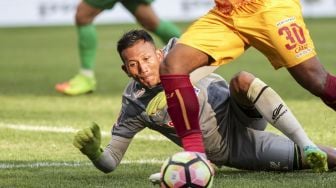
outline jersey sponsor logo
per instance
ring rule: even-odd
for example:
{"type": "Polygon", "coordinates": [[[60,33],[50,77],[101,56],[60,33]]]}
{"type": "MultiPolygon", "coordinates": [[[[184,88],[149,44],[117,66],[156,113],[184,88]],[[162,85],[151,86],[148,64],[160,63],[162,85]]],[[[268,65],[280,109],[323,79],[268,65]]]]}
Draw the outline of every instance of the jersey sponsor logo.
{"type": "Polygon", "coordinates": [[[295,53],[301,53],[299,52],[307,50],[311,51],[311,50],[308,45],[309,44],[301,44],[303,45],[299,45],[294,49],[295,53]]]}
{"type": "Polygon", "coordinates": [[[135,94],[134,94],[136,98],[138,98],[142,96],[143,96],[143,95],[145,92],[146,91],[145,88],[143,88],[135,92],[135,94]]]}
{"type": "Polygon", "coordinates": [[[272,116],[273,122],[274,123],[276,123],[280,117],[284,115],[288,110],[284,108],[283,109],[284,105],[283,104],[279,104],[279,106],[274,109],[273,112],[272,116]],[[283,111],[281,110],[284,109],[283,111]]]}
{"type": "Polygon", "coordinates": [[[308,54],[313,51],[311,48],[306,48],[308,49],[300,50],[300,51],[296,53],[296,57],[299,58],[307,54],[308,54]]]}
{"type": "Polygon", "coordinates": [[[294,16],[293,17],[287,18],[283,20],[282,20],[277,23],[276,24],[277,27],[280,27],[288,23],[294,22],[296,19],[294,16]]]}

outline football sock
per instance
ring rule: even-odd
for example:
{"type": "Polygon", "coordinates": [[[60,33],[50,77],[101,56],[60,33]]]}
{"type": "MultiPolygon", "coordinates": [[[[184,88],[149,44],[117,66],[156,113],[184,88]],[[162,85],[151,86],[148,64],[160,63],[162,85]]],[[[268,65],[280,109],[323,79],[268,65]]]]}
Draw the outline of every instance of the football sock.
{"type": "Polygon", "coordinates": [[[77,32],[78,30],[78,43],[80,59],[81,64],[81,68],[86,69],[93,69],[95,64],[96,53],[97,43],[97,38],[95,26],[92,24],[88,24],[90,25],[79,26],[77,32]]]}
{"type": "MultiPolygon", "coordinates": [[[[201,154],[205,152],[204,150],[202,134],[199,132],[190,132],[192,133],[188,134],[181,139],[182,141],[183,148],[187,151],[191,151],[200,152],[201,154]]],[[[203,154],[202,156],[206,158],[205,154],[204,156],[203,154]]]]}
{"type": "Polygon", "coordinates": [[[189,75],[160,75],[161,81],[164,88],[167,100],[168,108],[168,112],[174,124],[174,126],[178,135],[181,139],[183,147],[186,151],[192,151],[197,152],[204,153],[204,149],[202,137],[202,134],[200,130],[199,121],[198,114],[199,116],[199,107],[198,100],[195,93],[194,89],[189,79],[189,75]]]}
{"type": "Polygon", "coordinates": [[[80,73],[88,77],[93,78],[94,76],[94,71],[90,69],[85,69],[81,68],[80,71],[80,73]]]}
{"type": "Polygon", "coordinates": [[[303,165],[302,164],[302,160],[301,151],[299,147],[295,144],[294,145],[294,155],[293,166],[293,170],[301,170],[303,165]]]}
{"type": "Polygon", "coordinates": [[[336,77],[329,74],[327,76],[325,87],[324,94],[321,98],[325,104],[326,104],[334,110],[336,111],[336,77]]]}
{"type": "Polygon", "coordinates": [[[170,22],[162,20],[161,19],[159,25],[155,28],[154,32],[161,40],[163,42],[166,44],[169,40],[170,39],[174,37],[178,37],[182,34],[181,33],[180,29],[170,22]]]}
{"type": "Polygon", "coordinates": [[[247,96],[254,104],[257,109],[260,113],[267,121],[284,134],[294,142],[303,148],[306,146],[316,146],[309,138],[298,121],[284,102],[281,98],[273,89],[269,87],[263,82],[257,78],[252,82],[248,91],[247,96]]]}

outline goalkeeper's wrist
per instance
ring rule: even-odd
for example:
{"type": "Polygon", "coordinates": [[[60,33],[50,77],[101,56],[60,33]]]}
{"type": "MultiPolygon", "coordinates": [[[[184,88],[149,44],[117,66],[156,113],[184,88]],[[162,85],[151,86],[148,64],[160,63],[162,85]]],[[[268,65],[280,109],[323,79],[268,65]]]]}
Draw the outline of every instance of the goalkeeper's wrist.
{"type": "Polygon", "coordinates": [[[101,148],[99,148],[96,152],[88,154],[86,154],[88,158],[92,161],[97,161],[99,157],[100,157],[104,150],[101,148]]]}

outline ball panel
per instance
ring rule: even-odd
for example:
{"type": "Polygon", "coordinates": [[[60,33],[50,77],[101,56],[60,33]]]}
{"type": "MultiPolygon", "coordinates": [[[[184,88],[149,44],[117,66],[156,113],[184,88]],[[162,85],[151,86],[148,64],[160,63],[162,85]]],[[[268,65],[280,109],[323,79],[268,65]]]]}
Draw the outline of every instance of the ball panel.
{"type": "Polygon", "coordinates": [[[214,172],[208,161],[201,156],[196,153],[192,152],[180,152],[175,154],[166,160],[163,165],[161,169],[162,178],[162,182],[161,187],[182,187],[190,185],[197,187],[201,186],[202,187],[211,187],[213,179],[214,172]]]}
{"type": "Polygon", "coordinates": [[[180,187],[184,185],[186,183],[185,168],[182,164],[182,166],[177,164],[171,164],[167,166],[164,176],[163,175],[163,180],[167,183],[168,187],[180,187]]]}

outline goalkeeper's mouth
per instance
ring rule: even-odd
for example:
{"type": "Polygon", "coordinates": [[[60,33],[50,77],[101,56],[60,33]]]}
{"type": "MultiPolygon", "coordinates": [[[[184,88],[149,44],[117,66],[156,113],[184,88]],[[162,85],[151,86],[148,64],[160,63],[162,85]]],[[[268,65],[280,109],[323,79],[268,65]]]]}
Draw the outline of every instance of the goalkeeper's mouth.
{"type": "Polygon", "coordinates": [[[139,78],[141,83],[146,86],[148,86],[148,87],[153,85],[153,80],[154,82],[153,76],[143,76],[145,77],[141,77],[139,78]]]}
{"type": "Polygon", "coordinates": [[[160,80],[155,78],[153,75],[149,75],[151,76],[139,77],[139,81],[145,86],[149,88],[151,88],[157,86],[160,82],[160,80]]]}

